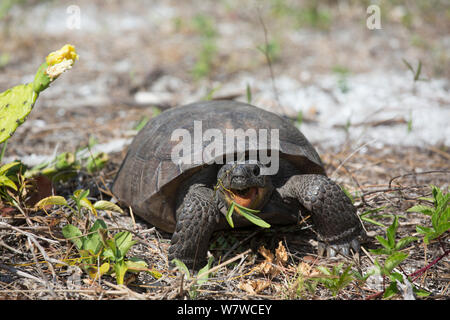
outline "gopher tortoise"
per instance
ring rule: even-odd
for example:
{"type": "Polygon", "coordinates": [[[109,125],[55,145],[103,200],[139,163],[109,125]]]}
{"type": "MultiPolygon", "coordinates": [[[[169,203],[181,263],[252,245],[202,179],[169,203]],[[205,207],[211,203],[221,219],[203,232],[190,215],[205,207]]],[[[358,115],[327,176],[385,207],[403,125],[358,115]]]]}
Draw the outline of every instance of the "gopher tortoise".
{"type": "MultiPolygon", "coordinates": [[[[360,246],[359,240],[365,233],[352,203],[339,186],[327,177],[321,160],[315,149],[291,121],[257,107],[234,101],[219,100],[191,104],[170,109],[150,120],[134,139],[113,183],[112,192],[123,203],[131,207],[134,213],[158,228],[173,233],[169,250],[169,261],[177,257],[189,267],[196,269],[203,267],[212,233],[217,230],[231,228],[225,217],[232,201],[245,207],[260,211],[256,214],[265,221],[275,224],[296,224],[302,216],[310,215],[319,241],[319,252],[332,256],[339,252],[348,256],[351,249],[359,252],[360,246]]],[[[252,223],[236,213],[233,217],[235,227],[247,226],[252,223]]]]}

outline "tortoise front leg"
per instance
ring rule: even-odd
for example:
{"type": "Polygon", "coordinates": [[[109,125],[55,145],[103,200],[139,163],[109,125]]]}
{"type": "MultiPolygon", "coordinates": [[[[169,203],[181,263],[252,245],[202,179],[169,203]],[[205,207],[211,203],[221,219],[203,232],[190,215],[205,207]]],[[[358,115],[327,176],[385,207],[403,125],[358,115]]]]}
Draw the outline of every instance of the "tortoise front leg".
{"type": "Polygon", "coordinates": [[[325,176],[313,174],[306,174],[304,175],[297,175],[290,177],[286,183],[278,190],[282,197],[289,197],[297,199],[303,207],[310,211],[314,225],[319,237],[319,253],[322,254],[326,248],[327,256],[335,256],[338,251],[348,256],[350,247],[359,252],[360,246],[358,237],[365,234],[355,208],[349,199],[337,184],[325,176]]]}
{"type": "Polygon", "coordinates": [[[207,251],[209,246],[209,240],[219,221],[219,215],[220,213],[214,200],[213,190],[201,185],[192,185],[189,189],[184,198],[177,211],[177,218],[176,229],[172,237],[169,252],[169,262],[176,258],[184,262],[188,268],[199,269],[205,265],[207,251]]]}

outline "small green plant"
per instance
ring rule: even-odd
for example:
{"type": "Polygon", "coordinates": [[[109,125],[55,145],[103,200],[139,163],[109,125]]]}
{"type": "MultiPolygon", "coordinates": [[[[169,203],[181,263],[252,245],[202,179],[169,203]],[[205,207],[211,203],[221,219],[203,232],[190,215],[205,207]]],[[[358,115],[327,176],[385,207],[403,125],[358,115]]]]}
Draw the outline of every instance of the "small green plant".
{"type": "Polygon", "coordinates": [[[431,217],[431,227],[420,226],[416,226],[416,231],[419,233],[424,235],[424,243],[429,244],[431,240],[441,237],[446,232],[450,230],[450,208],[449,204],[450,200],[450,193],[444,194],[440,188],[432,185],[431,187],[432,191],[432,197],[423,197],[418,199],[432,202],[434,206],[420,205],[413,206],[406,211],[409,212],[418,212],[431,217]]]}
{"type": "Polygon", "coordinates": [[[376,215],[376,213],[386,208],[386,206],[368,210],[364,212],[360,215],[361,220],[368,222],[381,227],[386,228],[386,226],[382,223],[374,219],[381,217],[395,217],[392,215],[376,215]]]}
{"type": "Polygon", "coordinates": [[[70,197],[73,201],[75,203],[75,207],[69,204],[69,203],[64,197],[60,196],[52,196],[42,199],[37,203],[35,205],[36,208],[41,209],[45,209],[45,207],[53,205],[64,206],[68,207],[71,211],[70,217],[72,214],[76,214],[81,217],[84,209],[89,211],[97,217],[97,210],[104,210],[117,212],[123,214],[123,210],[115,204],[111,202],[103,200],[96,201],[93,205],[87,197],[89,194],[89,190],[80,189],[73,192],[74,193],[70,197]]]}
{"type": "Polygon", "coordinates": [[[414,71],[414,68],[412,66],[406,59],[402,58],[403,63],[405,64],[407,68],[411,71],[413,78],[414,83],[418,81],[423,81],[427,80],[425,78],[421,78],[422,64],[421,60],[418,61],[418,64],[416,69],[414,71]]]}
{"type": "Polygon", "coordinates": [[[252,92],[250,84],[247,83],[246,88],[246,95],[247,103],[250,104],[251,104],[252,100],[252,92]]]}
{"type": "Polygon", "coordinates": [[[148,267],[145,261],[135,258],[126,259],[126,255],[128,251],[136,242],[132,238],[131,232],[125,231],[118,232],[114,236],[110,236],[106,224],[102,219],[97,219],[94,223],[85,236],[76,226],[70,224],[66,225],[62,230],[63,236],[74,244],[78,251],[80,258],[75,259],[75,262],[80,264],[82,268],[91,278],[96,279],[105,274],[110,274],[114,273],[118,284],[123,284],[126,272],[132,272],[147,271],[148,267]]]}
{"type": "Polygon", "coordinates": [[[266,58],[267,61],[274,62],[278,60],[280,56],[281,51],[281,47],[278,41],[274,40],[269,40],[263,45],[257,46],[257,50],[261,52],[266,58]]]}
{"type": "Polygon", "coordinates": [[[297,115],[296,122],[298,127],[300,127],[302,125],[303,121],[303,112],[304,111],[300,110],[297,115]]]}
{"type": "Polygon", "coordinates": [[[13,206],[20,210],[21,196],[28,185],[24,177],[25,166],[19,161],[13,161],[15,162],[8,163],[0,167],[0,202],[13,206]]]}
{"type": "Polygon", "coordinates": [[[315,278],[316,281],[322,284],[331,291],[333,296],[336,296],[341,290],[349,285],[354,279],[353,274],[351,271],[351,265],[347,266],[343,271],[343,263],[340,263],[332,268],[331,270],[324,266],[318,266],[317,268],[324,276],[319,276],[315,278]]]}
{"type": "Polygon", "coordinates": [[[66,181],[71,178],[72,178],[81,170],[91,174],[103,169],[109,160],[108,154],[101,152],[99,152],[92,154],[91,149],[95,141],[91,139],[88,146],[78,149],[75,153],[67,152],[60,153],[50,160],[37,165],[25,172],[25,178],[31,178],[40,175],[44,175],[49,178],[53,182],[66,181]]]}
{"type": "Polygon", "coordinates": [[[3,188],[7,187],[12,189],[16,191],[18,190],[15,181],[17,181],[16,174],[16,170],[13,170],[20,166],[20,162],[16,161],[17,162],[12,162],[4,165],[0,167],[0,193],[5,191],[3,188]]]}
{"type": "MultiPolygon", "coordinates": [[[[380,236],[376,236],[376,238],[383,247],[384,248],[374,249],[369,250],[376,255],[384,254],[389,256],[398,253],[402,249],[412,242],[418,240],[418,238],[409,236],[410,237],[405,237],[396,241],[396,235],[399,225],[398,220],[398,216],[395,216],[392,224],[387,228],[386,233],[386,239],[380,236]]],[[[407,258],[407,253],[406,255],[404,258],[407,258]]]]}
{"type": "Polygon", "coordinates": [[[189,289],[189,295],[191,299],[196,299],[198,295],[198,289],[204,284],[208,281],[210,272],[208,272],[211,268],[212,263],[214,259],[213,257],[210,257],[206,265],[198,271],[197,277],[191,277],[189,270],[185,264],[180,259],[174,259],[170,262],[173,264],[183,273],[186,280],[191,282],[189,289]]]}
{"type": "MultiPolygon", "coordinates": [[[[396,242],[396,235],[398,228],[398,218],[396,215],[392,224],[386,229],[386,238],[377,235],[376,238],[383,248],[369,250],[376,255],[385,255],[386,257],[383,265],[377,258],[374,263],[380,275],[385,279],[389,279],[389,285],[383,290],[383,298],[387,299],[399,293],[398,284],[405,284],[405,281],[409,281],[406,274],[405,275],[395,270],[409,255],[408,253],[400,251],[410,243],[418,240],[418,238],[409,236],[400,239],[396,242]]],[[[414,292],[418,295],[427,295],[427,292],[419,289],[412,285],[414,292]]]]}
{"type": "Polygon", "coordinates": [[[345,67],[337,65],[338,66],[333,67],[332,71],[337,75],[337,85],[341,92],[345,94],[346,93],[350,90],[350,88],[348,84],[348,77],[350,73],[350,71],[345,67]]]}
{"type": "Polygon", "coordinates": [[[412,132],[413,126],[413,121],[412,110],[410,110],[409,114],[409,118],[407,122],[407,132],[410,133],[412,132]]]}

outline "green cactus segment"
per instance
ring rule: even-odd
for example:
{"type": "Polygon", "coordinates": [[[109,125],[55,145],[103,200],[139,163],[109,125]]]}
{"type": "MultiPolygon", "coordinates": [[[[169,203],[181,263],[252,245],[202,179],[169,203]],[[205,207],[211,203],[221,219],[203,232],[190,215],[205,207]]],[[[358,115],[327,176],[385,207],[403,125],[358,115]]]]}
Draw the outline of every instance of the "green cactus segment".
{"type": "Polygon", "coordinates": [[[2,143],[12,136],[18,126],[24,122],[26,117],[31,111],[39,94],[33,90],[33,84],[28,84],[26,85],[19,85],[0,93],[0,143],[2,143]]]}
{"type": "Polygon", "coordinates": [[[33,90],[38,94],[49,86],[53,79],[50,78],[46,72],[48,65],[45,61],[39,68],[35,76],[33,83],[33,90]]]}
{"type": "Polygon", "coordinates": [[[74,63],[78,58],[74,46],[67,44],[61,49],[51,53],[46,57],[46,61],[39,68],[35,76],[33,83],[16,86],[0,94],[0,143],[5,142],[25,120],[26,116],[30,113],[40,93],[44,90],[49,87],[50,83],[56,79],[61,74],[65,71],[71,68],[74,63]]]}

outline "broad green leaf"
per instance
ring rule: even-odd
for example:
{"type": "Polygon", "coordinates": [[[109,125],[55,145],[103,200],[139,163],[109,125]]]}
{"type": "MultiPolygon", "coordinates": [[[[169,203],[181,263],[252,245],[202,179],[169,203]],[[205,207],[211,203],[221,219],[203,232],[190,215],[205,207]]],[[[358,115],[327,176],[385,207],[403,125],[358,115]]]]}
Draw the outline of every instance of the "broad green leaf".
{"type": "Polygon", "coordinates": [[[8,187],[16,191],[18,190],[17,186],[16,185],[12,180],[5,176],[0,175],[0,186],[3,186],[8,187]]]}
{"type": "Polygon", "coordinates": [[[390,244],[387,240],[380,236],[376,236],[376,238],[381,245],[387,249],[393,249],[390,244]]]}
{"type": "Polygon", "coordinates": [[[39,202],[35,204],[35,207],[40,208],[42,208],[49,205],[68,205],[68,204],[65,198],[61,196],[51,196],[40,200],[39,202]]]}
{"type": "Polygon", "coordinates": [[[94,233],[94,234],[87,236],[85,240],[83,242],[83,249],[88,251],[95,255],[98,254],[103,247],[103,243],[101,241],[100,236],[98,233],[94,233]]]}
{"type": "Polygon", "coordinates": [[[383,254],[388,255],[392,253],[392,249],[380,248],[376,249],[369,249],[370,252],[377,255],[381,255],[383,254]]]}
{"type": "Polygon", "coordinates": [[[97,219],[89,230],[90,233],[96,231],[101,228],[103,229],[107,229],[107,225],[106,224],[103,220],[99,219],[97,219]]]}
{"type": "Polygon", "coordinates": [[[76,190],[74,193],[75,199],[76,197],[76,202],[82,207],[84,207],[91,211],[95,216],[97,216],[97,212],[96,210],[89,199],[87,199],[87,197],[89,194],[89,190],[85,190],[81,189],[80,190],[76,190]]]}
{"type": "Polygon", "coordinates": [[[95,280],[99,279],[100,277],[108,272],[110,268],[110,264],[108,262],[104,262],[98,269],[96,266],[92,266],[88,269],[88,273],[91,278],[95,280]]]}
{"type": "Polygon", "coordinates": [[[405,247],[410,243],[418,240],[418,238],[416,237],[405,237],[399,240],[398,240],[395,246],[395,250],[400,250],[405,247]]]}
{"type": "Polygon", "coordinates": [[[392,282],[391,282],[389,286],[386,288],[384,293],[383,296],[384,299],[388,299],[392,297],[398,293],[397,283],[394,281],[392,282]]]}
{"type": "Polygon", "coordinates": [[[425,234],[432,233],[433,231],[433,229],[428,227],[420,226],[416,226],[416,230],[418,233],[425,234]]]}
{"type": "Polygon", "coordinates": [[[323,266],[318,266],[317,269],[322,273],[325,275],[330,276],[333,274],[331,272],[327,267],[323,266]]]}
{"type": "Polygon", "coordinates": [[[361,216],[361,220],[368,222],[381,227],[385,228],[386,226],[384,224],[377,221],[373,219],[369,218],[365,216],[361,216]]]}
{"type": "Polygon", "coordinates": [[[436,231],[437,231],[438,234],[441,235],[445,232],[449,230],[450,228],[450,222],[446,222],[448,223],[444,223],[440,224],[436,231]]]}
{"type": "Polygon", "coordinates": [[[395,252],[386,259],[384,267],[385,274],[390,274],[393,269],[399,265],[402,261],[408,257],[408,254],[403,252],[395,252]]]}
{"type": "Polygon", "coordinates": [[[393,272],[389,274],[389,277],[391,281],[399,281],[400,283],[404,283],[403,277],[400,273],[396,272],[393,272]]]}
{"type": "Polygon", "coordinates": [[[94,222],[93,226],[89,229],[89,233],[86,237],[86,239],[83,243],[83,249],[91,251],[93,254],[97,254],[102,250],[103,246],[103,240],[100,234],[100,230],[98,229],[107,229],[106,223],[103,220],[99,219],[94,222]]]}
{"type": "Polygon", "coordinates": [[[0,167],[0,175],[4,175],[8,170],[16,166],[21,164],[21,162],[19,161],[13,161],[15,162],[8,163],[0,167]]]}
{"type": "Polygon", "coordinates": [[[124,277],[128,269],[127,265],[124,260],[117,262],[114,264],[114,268],[117,284],[121,285],[122,284],[124,283],[124,277]]]}
{"type": "Polygon", "coordinates": [[[243,208],[245,207],[239,207],[241,208],[237,208],[238,213],[254,224],[259,226],[263,228],[269,228],[272,226],[269,224],[259,217],[250,212],[250,210],[246,209],[243,208]]]}
{"type": "Polygon", "coordinates": [[[432,215],[434,211],[431,207],[423,205],[417,205],[412,207],[405,211],[408,212],[416,212],[428,215],[432,215]]]}
{"type": "Polygon", "coordinates": [[[235,202],[232,202],[228,210],[226,215],[226,219],[229,224],[232,228],[234,228],[234,224],[232,219],[232,215],[234,211],[235,206],[235,202]]]}
{"type": "Polygon", "coordinates": [[[209,274],[203,274],[205,273],[210,269],[214,258],[211,256],[208,260],[207,264],[202,268],[199,270],[197,279],[197,283],[200,285],[204,284],[208,279],[209,278],[209,274]]]}
{"type": "Polygon", "coordinates": [[[176,265],[181,272],[184,273],[187,279],[190,279],[190,273],[186,265],[181,260],[177,259],[173,259],[171,262],[176,265]]]}
{"type": "Polygon", "coordinates": [[[137,242],[132,240],[132,236],[130,232],[126,231],[124,231],[117,233],[114,237],[114,239],[118,250],[117,254],[121,254],[119,255],[121,256],[116,258],[123,258],[131,247],[132,246],[137,242]]]}
{"type": "Polygon", "coordinates": [[[135,258],[131,258],[131,259],[125,261],[128,271],[133,272],[148,271],[148,266],[146,262],[144,260],[135,258]]]}
{"type": "Polygon", "coordinates": [[[106,239],[105,243],[104,244],[105,248],[103,252],[102,253],[102,257],[106,259],[110,259],[113,261],[115,261],[117,256],[118,256],[117,251],[117,247],[115,242],[114,239],[106,239]]]}
{"type": "Polygon", "coordinates": [[[413,287],[413,291],[416,296],[421,297],[425,297],[430,295],[432,293],[425,291],[427,290],[421,289],[417,289],[414,285],[413,287]]]}
{"type": "Polygon", "coordinates": [[[80,230],[76,227],[74,225],[68,224],[62,228],[62,232],[64,237],[69,240],[72,241],[79,250],[82,249],[83,245],[82,238],[82,234],[80,230]]]}
{"type": "Polygon", "coordinates": [[[110,211],[117,212],[123,214],[124,214],[123,210],[120,207],[110,201],[100,200],[96,202],[93,205],[95,209],[100,210],[110,211]]]}
{"type": "MultiPolygon", "coordinates": [[[[365,221],[381,227],[386,228],[386,227],[384,224],[377,221],[368,216],[371,215],[385,209],[386,207],[387,206],[383,206],[378,208],[368,210],[361,214],[360,217],[361,219],[365,221]]],[[[376,216],[379,217],[381,216],[376,216]]]]}
{"type": "Polygon", "coordinates": [[[242,206],[235,202],[233,202],[237,208],[246,210],[247,212],[254,213],[258,213],[261,211],[259,210],[252,209],[242,206]]]}
{"type": "Polygon", "coordinates": [[[109,159],[107,154],[103,152],[99,153],[92,157],[92,156],[89,157],[85,166],[87,170],[89,173],[93,173],[102,169],[103,169],[109,159]]]}
{"type": "Polygon", "coordinates": [[[388,228],[386,231],[387,240],[390,248],[394,248],[395,244],[395,237],[398,227],[398,216],[395,216],[394,219],[393,223],[388,228]]]}

